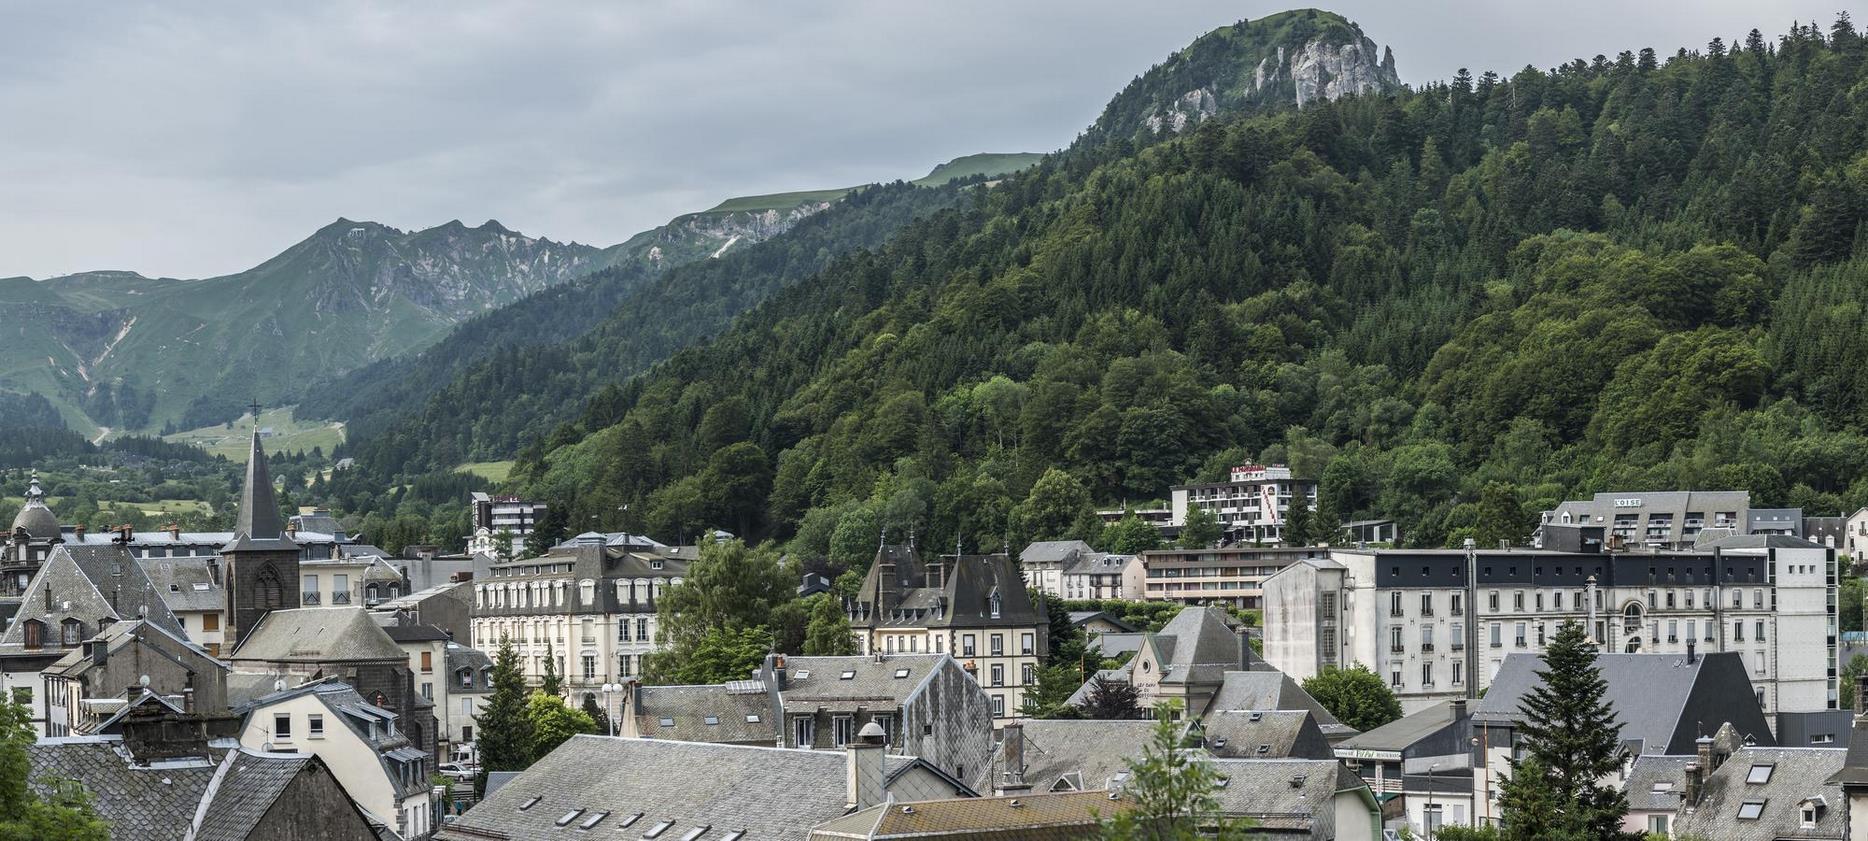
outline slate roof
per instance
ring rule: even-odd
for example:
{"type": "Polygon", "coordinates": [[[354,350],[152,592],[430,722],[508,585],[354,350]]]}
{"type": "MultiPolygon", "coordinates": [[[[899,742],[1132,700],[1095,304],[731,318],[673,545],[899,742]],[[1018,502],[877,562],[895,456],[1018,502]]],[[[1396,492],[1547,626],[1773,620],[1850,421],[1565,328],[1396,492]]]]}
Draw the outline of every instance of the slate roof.
{"type": "Polygon", "coordinates": [[[40,486],[36,473],[31,478],[25,498],[25,503],[12,522],[9,532],[14,533],[24,530],[30,539],[49,540],[61,536],[61,527],[57,517],[44,503],[44,494],[40,486]]]}
{"type": "Polygon", "coordinates": [[[1062,572],[1066,575],[1093,574],[1119,574],[1135,556],[1129,555],[1121,555],[1097,552],[1079,554],[1062,572]]]}
{"type": "Polygon", "coordinates": [[[1092,835],[1100,818],[1107,818],[1129,806],[1131,801],[1101,791],[955,799],[883,804],[820,824],[811,832],[811,839],[896,839],[939,838],[945,841],[986,841],[990,839],[1018,839],[1022,841],[1075,841],[1092,835]]]}
{"type": "Polygon", "coordinates": [[[1723,550],[1773,548],[1823,548],[1821,545],[1799,537],[1777,534],[1747,534],[1728,537],[1712,542],[1703,548],[1715,548],[1723,550]]]}
{"type": "Polygon", "coordinates": [[[676,686],[645,686],[640,688],[636,717],[637,732],[642,738],[703,742],[777,745],[780,717],[774,714],[770,697],[761,683],[756,691],[735,692],[722,685],[676,686]]]}
{"type": "Polygon", "coordinates": [[[1281,758],[1334,759],[1334,753],[1324,735],[1305,710],[1272,710],[1268,711],[1228,710],[1209,713],[1198,721],[1204,748],[1216,758],[1281,758]]]}
{"type": "Polygon", "coordinates": [[[19,611],[0,640],[0,654],[58,654],[62,623],[67,619],[77,619],[82,625],[82,638],[97,634],[101,620],[119,621],[140,618],[177,636],[186,638],[183,629],[127,548],[117,543],[95,546],[56,545],[21,599],[19,611]],[[24,621],[35,619],[45,623],[43,651],[24,649],[24,621]]]}
{"type": "Polygon", "coordinates": [[[1182,610],[1151,638],[1162,655],[1164,674],[1161,681],[1165,684],[1220,684],[1227,671],[1239,669],[1243,664],[1243,641],[1231,628],[1226,614],[1216,607],[1189,607],[1182,610]]]}
{"type": "MultiPolygon", "coordinates": [[[[121,650],[153,635],[167,636],[171,645],[197,656],[184,663],[183,658],[160,648],[149,647],[145,656],[169,658],[192,671],[213,670],[225,672],[231,668],[185,638],[143,620],[114,623],[97,634],[87,639],[87,643],[101,642],[105,647],[107,657],[114,656],[121,650]]],[[[78,677],[98,665],[83,645],[69,650],[65,655],[42,672],[69,677],[78,677]]]]}
{"type": "Polygon", "coordinates": [[[1785,838],[1843,838],[1847,804],[1840,786],[1827,782],[1844,764],[1846,751],[1838,748],[1766,748],[1750,747],[1737,751],[1706,778],[1699,804],[1692,813],[1678,816],[1674,831],[1676,837],[1691,834],[1728,841],[1774,841],[1785,838]],[[1801,829],[1801,803],[1812,797],[1823,797],[1824,806],[1813,829],[1801,829]],[[1754,765],[1773,765],[1768,782],[1757,784],[1747,782],[1754,765]],[[1763,801],[1758,819],[1739,819],[1743,803],[1763,801]]]}
{"type": "Polygon", "coordinates": [[[1226,782],[1213,793],[1219,810],[1226,817],[1252,819],[1258,830],[1307,830],[1315,838],[1334,838],[1335,809],[1324,806],[1333,803],[1338,793],[1360,789],[1368,796],[1366,783],[1335,760],[1277,759],[1211,759],[1214,768],[1226,782]]]}
{"type": "Polygon", "coordinates": [[[1631,811],[1677,811],[1684,790],[1687,765],[1697,760],[1695,755],[1643,755],[1635,758],[1623,786],[1631,811]]]}
{"type": "MultiPolygon", "coordinates": [[[[1693,742],[1702,730],[1708,734],[1728,720],[1740,734],[1763,746],[1776,743],[1754,695],[1749,678],[1736,652],[1704,653],[1689,664],[1683,655],[1599,653],[1595,662],[1607,685],[1605,699],[1611,703],[1620,723],[1622,743],[1640,742],[1640,753],[1684,755],[1693,751],[1693,742]]],[[[1508,726],[1518,719],[1522,699],[1540,682],[1535,673],[1542,668],[1542,658],[1532,654],[1509,654],[1499,668],[1487,692],[1474,709],[1473,718],[1477,725],[1508,726]]]]}
{"type": "Polygon", "coordinates": [[[787,711],[793,711],[793,705],[816,701],[887,700],[898,706],[903,703],[944,663],[952,660],[948,654],[891,654],[879,661],[870,656],[798,656],[785,658],[787,676],[786,687],[779,693],[787,711]],[[845,673],[854,673],[849,679],[842,678],[845,673]]]}
{"type": "MultiPolygon", "coordinates": [[[[1118,776],[1126,775],[1128,760],[1138,756],[1151,739],[1154,725],[1153,720],[1027,720],[1022,723],[1025,781],[1034,793],[1057,790],[1100,790],[1109,788],[1118,776]],[[1068,788],[1059,789],[1058,780],[1069,778],[1068,788]]],[[[1002,781],[993,774],[1009,767],[1006,738],[1001,738],[991,763],[972,784],[977,791],[990,791],[1002,781]]]]}
{"type": "Polygon", "coordinates": [[[177,558],[142,558],[137,561],[171,611],[201,612],[223,610],[226,605],[224,588],[215,578],[211,566],[217,559],[205,556],[177,558]]]}
{"type": "Polygon", "coordinates": [[[456,643],[450,642],[446,647],[444,654],[449,683],[449,692],[453,694],[491,692],[490,671],[492,664],[490,656],[483,651],[456,643]],[[458,678],[459,671],[464,668],[470,670],[473,676],[473,688],[463,688],[458,678]]]}
{"type": "MultiPolygon", "coordinates": [[[[674,822],[659,838],[675,839],[702,825],[713,828],[705,837],[711,841],[742,830],[746,841],[805,837],[812,826],[846,814],[846,757],[842,751],[820,751],[577,735],[489,795],[457,820],[439,829],[436,839],[470,841],[498,838],[513,841],[562,841],[573,834],[634,839],[663,821],[674,822]],[[639,812],[642,816],[623,833],[618,831],[621,823],[639,812]],[[569,832],[595,816],[599,819],[585,832],[569,832]],[[563,827],[556,822],[574,810],[582,810],[563,827]]],[[[913,760],[892,756],[897,769],[913,760]]]]}
{"type": "Polygon", "coordinates": [[[966,628],[1043,626],[1042,608],[1030,599],[1021,566],[1007,555],[944,555],[922,564],[909,546],[883,546],[867,574],[856,598],[858,609],[852,623],[858,627],[961,627],[966,628]],[[999,616],[993,618],[990,607],[994,593],[1000,600],[999,616]],[[893,574],[893,583],[884,579],[893,574]]]}
{"type": "Polygon", "coordinates": [[[385,630],[370,619],[368,611],[361,607],[327,607],[270,611],[254,629],[241,640],[229,659],[236,662],[304,662],[323,663],[364,660],[405,660],[407,656],[385,630]]]}
{"type": "Polygon", "coordinates": [[[120,750],[121,742],[113,738],[47,739],[27,747],[33,789],[47,795],[57,780],[77,780],[92,795],[93,807],[109,825],[112,841],[180,841],[196,823],[194,841],[246,841],[279,797],[309,764],[321,761],[311,755],[264,754],[243,749],[231,751],[219,762],[164,762],[155,767],[133,765],[120,750]]]}
{"type": "Polygon", "coordinates": [[[1068,616],[1073,625],[1080,627],[1089,622],[1099,618],[1120,628],[1126,629],[1131,632],[1135,630],[1133,625],[1105,611],[1069,611],[1068,616]]]}
{"type": "Polygon", "coordinates": [[[390,639],[398,643],[410,643],[444,641],[451,639],[447,633],[434,625],[426,624],[415,624],[407,625],[393,624],[381,626],[390,639]]]}
{"type": "Polygon", "coordinates": [[[221,551],[272,551],[296,549],[298,545],[284,534],[284,525],[276,500],[258,429],[253,432],[238,512],[232,538],[221,551]]]}
{"type": "Polygon", "coordinates": [[[1235,670],[1225,671],[1220,685],[1208,707],[1208,711],[1237,710],[1302,710],[1308,712],[1326,736],[1336,737],[1355,733],[1354,729],[1345,725],[1304,690],[1299,683],[1284,673],[1273,670],[1235,670]]]}
{"type": "Polygon", "coordinates": [[[1051,540],[1033,542],[1020,552],[1019,559],[1020,563],[1032,563],[1061,564],[1080,554],[1093,552],[1095,550],[1087,543],[1080,540],[1051,540]]]}
{"type": "Polygon", "coordinates": [[[1409,715],[1368,731],[1351,736],[1337,744],[1337,749],[1347,751],[1359,750],[1400,752],[1454,724],[1456,719],[1451,701],[1441,701],[1409,715]]]}
{"type": "Polygon", "coordinates": [[[1846,749],[1846,760],[1843,768],[1837,771],[1829,781],[1854,788],[1868,786],[1868,718],[1858,716],[1850,731],[1849,739],[1846,749]]]}

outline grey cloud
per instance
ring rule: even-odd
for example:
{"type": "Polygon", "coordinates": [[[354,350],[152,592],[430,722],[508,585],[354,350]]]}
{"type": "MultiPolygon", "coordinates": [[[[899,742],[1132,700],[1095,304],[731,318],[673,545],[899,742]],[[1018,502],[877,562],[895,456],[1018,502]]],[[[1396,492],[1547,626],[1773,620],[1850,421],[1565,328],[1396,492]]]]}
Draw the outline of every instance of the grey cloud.
{"type": "MultiPolygon", "coordinates": [[[[248,268],[339,215],[405,227],[494,218],[528,234],[603,244],[729,196],[913,177],[941,160],[977,151],[1044,151],[1065,145],[1124,83],[1209,28],[1284,8],[1265,2],[1083,0],[872,2],[854,0],[385,4],[376,3],[127,5],[0,2],[0,228],[0,276],[125,267],[156,275],[205,276],[248,268]]],[[[1411,3],[1356,0],[1334,6],[1395,52],[1402,76],[1415,84],[1448,77],[1458,68],[1513,70],[1652,45],[1664,54],[1757,27],[1774,36],[1795,19],[1828,21],[1834,0],[1534,3],[1463,0],[1411,3]]]]}

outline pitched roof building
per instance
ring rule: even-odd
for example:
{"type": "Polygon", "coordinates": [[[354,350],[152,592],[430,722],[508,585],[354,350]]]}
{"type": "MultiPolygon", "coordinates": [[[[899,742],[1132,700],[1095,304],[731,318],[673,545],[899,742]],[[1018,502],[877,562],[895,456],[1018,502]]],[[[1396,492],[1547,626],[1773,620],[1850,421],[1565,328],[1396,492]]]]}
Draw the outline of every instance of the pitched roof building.
{"type": "Polygon", "coordinates": [[[1848,830],[1849,812],[1842,787],[1831,779],[1845,766],[1847,750],[1836,748],[1793,748],[1745,747],[1707,769],[1704,754],[1687,771],[1681,809],[1671,828],[1675,835],[1750,841],[1777,841],[1781,839],[1841,839],[1857,837],[1848,830]]]}
{"type": "Polygon", "coordinates": [[[1036,671],[1049,653],[1049,619],[1042,602],[1031,601],[1019,565],[1007,555],[940,555],[923,563],[911,546],[882,546],[849,610],[862,654],[951,653],[985,688],[996,720],[1017,716],[1027,688],[1036,683],[1036,671]]]}
{"type": "MultiPolygon", "coordinates": [[[[1250,650],[1241,632],[1233,628],[1228,616],[1218,608],[1190,607],[1182,609],[1160,631],[1144,635],[1134,657],[1112,672],[1099,675],[1106,680],[1116,678],[1137,688],[1139,705],[1145,709],[1161,702],[1177,702],[1185,715],[1198,716],[1215,707],[1213,701],[1228,681],[1230,673],[1246,670],[1250,663],[1250,650]]],[[[1074,705],[1081,705],[1089,693],[1094,681],[1087,681],[1069,700],[1074,705]]],[[[1234,698],[1225,709],[1268,708],[1239,706],[1240,698],[1234,698]]],[[[1244,694],[1247,679],[1240,678],[1234,693],[1244,694]]],[[[1260,679],[1268,689],[1275,678],[1260,679]]]]}
{"type": "Polygon", "coordinates": [[[329,768],[318,757],[233,750],[220,759],[142,764],[125,752],[122,740],[105,737],[77,737],[42,741],[27,748],[33,788],[44,797],[60,786],[76,784],[90,794],[93,807],[109,826],[111,841],[266,841],[285,838],[317,838],[332,841],[378,841],[378,835],[367,817],[334,781],[329,768]]]}
{"type": "Polygon", "coordinates": [[[48,714],[47,729],[49,736],[94,733],[128,703],[148,693],[163,698],[178,711],[218,713],[227,709],[226,678],[229,667],[190,642],[144,619],[111,624],[42,672],[48,714]]]}

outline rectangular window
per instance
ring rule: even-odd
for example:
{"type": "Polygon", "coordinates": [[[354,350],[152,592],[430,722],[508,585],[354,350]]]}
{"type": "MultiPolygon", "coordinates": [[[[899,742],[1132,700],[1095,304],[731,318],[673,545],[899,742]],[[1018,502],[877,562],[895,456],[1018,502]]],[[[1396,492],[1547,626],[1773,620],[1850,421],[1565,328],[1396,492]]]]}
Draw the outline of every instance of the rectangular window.
{"type": "Polygon", "coordinates": [[[1543,593],[1539,592],[1534,595],[1534,602],[1535,610],[1540,613],[1544,611],[1544,597],[1543,593]]]}
{"type": "Polygon", "coordinates": [[[1754,641],[1766,641],[1765,620],[1756,620],[1754,628],[1754,641]]]}
{"type": "Polygon", "coordinates": [[[1454,651],[1460,651],[1464,650],[1466,637],[1463,623],[1455,623],[1451,628],[1450,648],[1454,651]]]}
{"type": "Polygon", "coordinates": [[[809,748],[814,746],[815,721],[812,717],[795,717],[793,734],[794,742],[794,747],[809,748]]]}
{"type": "Polygon", "coordinates": [[[1434,650],[1434,629],[1431,625],[1421,627],[1422,645],[1421,651],[1430,652],[1434,650]]]}
{"type": "Polygon", "coordinates": [[[1021,635],[1021,653],[1024,655],[1031,655],[1035,654],[1035,635],[1032,633],[1025,633],[1021,635]]]}
{"type": "Polygon", "coordinates": [[[992,664],[990,667],[990,685],[997,687],[1004,685],[1004,666],[1001,664],[992,664]]]}
{"type": "Polygon", "coordinates": [[[587,654],[582,656],[582,663],[583,679],[586,681],[592,681],[596,679],[597,674],[597,657],[592,654],[587,654]]]}
{"type": "Polygon", "coordinates": [[[1745,638],[1744,635],[1744,622],[1741,620],[1736,620],[1733,627],[1734,633],[1734,640],[1738,642],[1743,642],[1745,638]]]}
{"type": "Polygon", "coordinates": [[[1496,591],[1488,592],[1488,609],[1494,613],[1499,612],[1499,595],[1496,591]]]}
{"type": "Polygon", "coordinates": [[[1454,616],[1459,616],[1463,615],[1463,594],[1457,593],[1449,595],[1450,603],[1450,613],[1454,616]]]}
{"type": "Polygon", "coordinates": [[[1456,686],[1463,685],[1463,661],[1456,659],[1452,661],[1452,684],[1456,686]]]}
{"type": "Polygon", "coordinates": [[[1502,625],[1499,623],[1492,623],[1490,627],[1490,643],[1492,647],[1502,647],[1502,625]]]}
{"type": "Polygon", "coordinates": [[[423,698],[432,701],[433,697],[433,686],[432,682],[423,682],[420,686],[420,692],[423,698]]]}
{"type": "Polygon", "coordinates": [[[433,667],[432,651],[423,650],[420,654],[420,671],[424,673],[432,673],[433,667]]]}
{"type": "Polygon", "coordinates": [[[1005,712],[1005,701],[1004,696],[995,694],[991,696],[992,713],[995,718],[1004,716],[1005,712]]]}
{"type": "Polygon", "coordinates": [[[1670,619],[1667,623],[1667,640],[1670,644],[1678,642],[1678,621],[1670,619]]]}
{"type": "Polygon", "coordinates": [[[1397,625],[1390,627],[1390,649],[1391,653],[1400,653],[1404,652],[1402,637],[1403,630],[1401,626],[1397,625]]]}
{"type": "Polygon", "coordinates": [[[1402,592],[1397,591],[1391,593],[1391,598],[1390,613],[1391,617],[1399,617],[1403,616],[1403,606],[1402,602],[1403,596],[1402,592]]]}
{"type": "Polygon", "coordinates": [[[650,636],[648,626],[648,619],[645,617],[636,619],[637,641],[650,641],[650,636]]]}
{"type": "Polygon", "coordinates": [[[274,719],[274,723],[273,734],[276,739],[290,739],[292,735],[291,719],[289,714],[275,714],[274,719]]]}
{"type": "Polygon", "coordinates": [[[1029,686],[1035,683],[1035,665],[1028,663],[1021,666],[1021,685],[1029,686]]]}
{"type": "Polygon", "coordinates": [[[990,637],[990,647],[989,651],[991,656],[1003,656],[1004,652],[1003,638],[1003,634],[992,634],[990,637]]]}
{"type": "Polygon", "coordinates": [[[1396,668],[1391,671],[1391,687],[1399,689],[1403,686],[1402,679],[1402,673],[1400,669],[1396,668]]]}
{"type": "Polygon", "coordinates": [[[971,634],[966,634],[961,637],[962,645],[962,656],[971,657],[976,656],[976,644],[975,635],[971,634]]]}
{"type": "Polygon", "coordinates": [[[1422,663],[1423,686],[1430,687],[1434,685],[1433,674],[1433,663],[1430,661],[1422,663]]]}
{"type": "Polygon", "coordinates": [[[833,716],[833,744],[837,747],[842,747],[850,743],[854,737],[853,717],[848,715],[833,716]]]}
{"type": "Polygon", "coordinates": [[[203,613],[202,620],[202,630],[205,632],[216,632],[220,630],[220,615],[215,612],[203,613]]]}
{"type": "Polygon", "coordinates": [[[324,724],[322,714],[314,713],[308,715],[308,720],[307,733],[310,738],[321,738],[324,734],[324,724]]]}
{"type": "Polygon", "coordinates": [[[1521,622],[1515,624],[1515,643],[1518,648],[1526,647],[1526,624],[1521,622]]]}
{"type": "Polygon", "coordinates": [[[1521,590],[1514,592],[1514,611],[1523,613],[1525,604],[1524,594],[1521,590]]]}

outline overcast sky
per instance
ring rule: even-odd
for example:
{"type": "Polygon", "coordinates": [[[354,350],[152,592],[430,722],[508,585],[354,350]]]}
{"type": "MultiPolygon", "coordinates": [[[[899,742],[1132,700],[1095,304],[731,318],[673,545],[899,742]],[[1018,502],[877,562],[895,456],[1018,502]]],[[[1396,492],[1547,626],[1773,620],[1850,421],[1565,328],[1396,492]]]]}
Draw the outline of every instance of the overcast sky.
{"type": "MultiPolygon", "coordinates": [[[[850,0],[682,0],[590,3],[364,2],[171,4],[167,7],[0,1],[0,277],[116,268],[184,278],[236,272],[269,257],[339,216],[410,228],[493,218],[530,235],[605,245],[731,195],[841,186],[920,175],[940,160],[979,151],[1047,151],[1065,145],[1130,78],[1210,28],[1288,7],[1283,3],[1195,0],[850,0]]],[[[1346,0],[1333,6],[1394,52],[1402,79],[1413,84],[1447,78],[1458,68],[1512,70],[1651,45],[1664,54],[1758,27],[1773,38],[1795,20],[1828,22],[1849,0],[1566,0],[1560,4],[1517,0],[1346,0]]]]}

